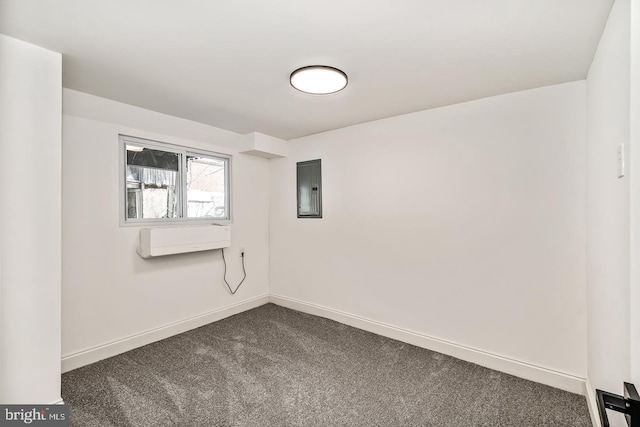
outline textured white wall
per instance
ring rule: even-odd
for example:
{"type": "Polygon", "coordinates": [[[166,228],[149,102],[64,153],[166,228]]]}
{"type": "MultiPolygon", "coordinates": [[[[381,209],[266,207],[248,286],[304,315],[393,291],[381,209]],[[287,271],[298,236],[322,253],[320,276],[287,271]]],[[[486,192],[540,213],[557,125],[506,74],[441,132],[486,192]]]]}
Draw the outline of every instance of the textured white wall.
{"type": "Polygon", "coordinates": [[[270,287],[273,294],[325,307],[584,379],[586,374],[585,263],[585,85],[582,81],[516,93],[377,121],[293,140],[288,157],[271,161],[271,266],[270,287]],[[322,158],[324,219],[296,219],[295,162],[322,158]]]}
{"type": "Polygon", "coordinates": [[[60,364],[61,214],[61,56],[62,55],[0,34],[0,138],[2,153],[0,157],[0,295],[0,403],[35,403],[48,404],[60,401],[60,364]]]}
{"type": "MultiPolygon", "coordinates": [[[[630,359],[630,281],[630,220],[629,211],[630,207],[629,178],[633,165],[628,164],[625,178],[617,178],[616,150],[620,143],[625,143],[627,160],[629,160],[630,56],[630,0],[616,0],[587,77],[588,105],[587,181],[588,195],[587,213],[588,317],[588,375],[591,388],[598,388],[622,394],[622,382],[629,381],[630,359]]],[[[613,427],[626,425],[623,416],[609,412],[613,427]]]]}
{"type": "Polygon", "coordinates": [[[239,134],[64,89],[63,142],[63,331],[62,352],[65,359],[100,346],[116,345],[120,341],[267,294],[268,290],[268,160],[237,153],[235,148],[239,134]],[[238,249],[245,246],[248,278],[234,297],[229,294],[222,281],[223,270],[220,250],[143,260],[136,253],[139,227],[119,226],[119,133],[205,149],[232,155],[233,216],[232,233],[232,248],[227,250],[228,278],[232,284],[238,283],[242,275],[238,249]]]}

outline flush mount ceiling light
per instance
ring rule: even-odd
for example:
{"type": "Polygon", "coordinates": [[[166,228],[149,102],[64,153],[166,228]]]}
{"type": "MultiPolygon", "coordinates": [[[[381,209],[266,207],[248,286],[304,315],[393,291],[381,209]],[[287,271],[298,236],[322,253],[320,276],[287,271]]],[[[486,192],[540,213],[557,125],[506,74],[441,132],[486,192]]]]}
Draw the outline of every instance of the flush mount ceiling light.
{"type": "Polygon", "coordinates": [[[302,92],[312,94],[329,94],[337,92],[345,88],[348,81],[347,75],[342,71],[334,67],[318,65],[312,66],[305,66],[294,71],[290,76],[290,83],[296,89],[302,92]]]}

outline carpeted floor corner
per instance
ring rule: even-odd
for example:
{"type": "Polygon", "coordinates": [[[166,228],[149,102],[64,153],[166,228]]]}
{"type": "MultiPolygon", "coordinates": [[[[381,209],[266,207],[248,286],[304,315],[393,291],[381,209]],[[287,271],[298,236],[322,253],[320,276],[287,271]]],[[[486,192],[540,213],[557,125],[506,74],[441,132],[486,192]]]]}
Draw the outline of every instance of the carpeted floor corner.
{"type": "Polygon", "coordinates": [[[80,427],[239,426],[389,426],[456,427],[476,426],[505,427],[592,427],[584,397],[521,379],[447,356],[369,333],[325,319],[268,304],[235,316],[64,374],[62,378],[62,397],[71,407],[71,425],[80,427]]]}

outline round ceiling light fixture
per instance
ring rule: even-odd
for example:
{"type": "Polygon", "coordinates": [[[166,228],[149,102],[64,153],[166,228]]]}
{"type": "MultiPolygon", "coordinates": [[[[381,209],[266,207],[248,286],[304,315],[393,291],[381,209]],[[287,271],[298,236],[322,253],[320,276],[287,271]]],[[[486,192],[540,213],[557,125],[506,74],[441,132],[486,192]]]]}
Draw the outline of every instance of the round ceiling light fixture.
{"type": "Polygon", "coordinates": [[[321,65],[314,65],[299,68],[290,74],[290,84],[296,89],[304,93],[321,95],[335,93],[345,88],[348,82],[347,75],[342,71],[333,67],[321,65]]]}

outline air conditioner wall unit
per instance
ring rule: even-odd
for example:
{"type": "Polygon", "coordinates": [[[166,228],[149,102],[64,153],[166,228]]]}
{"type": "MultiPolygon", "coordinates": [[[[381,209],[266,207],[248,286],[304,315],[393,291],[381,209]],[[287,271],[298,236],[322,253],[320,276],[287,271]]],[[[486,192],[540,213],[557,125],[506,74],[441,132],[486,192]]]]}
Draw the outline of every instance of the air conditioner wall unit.
{"type": "Polygon", "coordinates": [[[231,237],[230,226],[205,225],[205,226],[160,227],[156,228],[144,228],[140,229],[138,253],[142,258],[149,258],[168,255],[225,248],[231,246],[231,237]]]}

